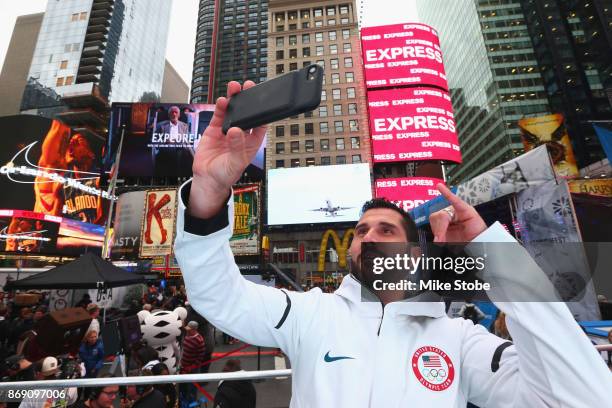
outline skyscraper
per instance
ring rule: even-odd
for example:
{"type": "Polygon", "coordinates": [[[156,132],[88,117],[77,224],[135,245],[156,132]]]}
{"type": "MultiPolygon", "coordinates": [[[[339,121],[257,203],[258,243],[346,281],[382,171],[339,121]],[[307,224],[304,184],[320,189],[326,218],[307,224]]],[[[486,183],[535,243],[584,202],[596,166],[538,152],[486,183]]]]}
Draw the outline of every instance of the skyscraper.
{"type": "Polygon", "coordinates": [[[62,104],[62,97],[88,93],[112,101],[137,101],[146,91],[161,94],[171,2],[163,0],[141,2],[134,0],[72,0],[68,1],[48,1],[29,71],[28,80],[22,102],[22,111],[35,112],[49,107],[50,111],[62,104]]]}
{"type": "Polygon", "coordinates": [[[19,16],[16,21],[11,39],[0,75],[0,116],[5,116],[19,114],[22,96],[26,84],[27,76],[44,13],[38,13],[29,15],[19,16]]]}
{"type": "Polygon", "coordinates": [[[226,83],[232,80],[244,81],[248,79],[262,83],[267,77],[268,1],[264,0],[247,1],[243,0],[200,0],[191,94],[191,103],[214,103],[217,97],[226,95],[226,83]]]}
{"type": "Polygon", "coordinates": [[[551,107],[554,113],[563,113],[566,123],[580,167],[584,167],[604,157],[603,151],[594,132],[590,121],[603,121],[612,122],[612,3],[608,0],[520,0],[527,20],[528,30],[534,45],[535,57],[538,61],[551,107]]]}
{"type": "Polygon", "coordinates": [[[471,178],[524,152],[517,121],[522,117],[550,113],[550,108],[523,11],[519,0],[417,0],[418,13],[421,21],[438,29],[451,94],[463,159],[463,165],[450,167],[447,174],[450,184],[471,178]]]}
{"type": "Polygon", "coordinates": [[[336,0],[312,2],[303,0],[270,0],[269,7],[271,22],[268,44],[269,51],[268,72],[271,78],[316,63],[326,68],[321,105],[316,111],[277,122],[270,126],[267,150],[267,168],[357,163],[368,161],[370,155],[363,74],[360,64],[360,46],[355,5],[354,1],[336,0]]]}

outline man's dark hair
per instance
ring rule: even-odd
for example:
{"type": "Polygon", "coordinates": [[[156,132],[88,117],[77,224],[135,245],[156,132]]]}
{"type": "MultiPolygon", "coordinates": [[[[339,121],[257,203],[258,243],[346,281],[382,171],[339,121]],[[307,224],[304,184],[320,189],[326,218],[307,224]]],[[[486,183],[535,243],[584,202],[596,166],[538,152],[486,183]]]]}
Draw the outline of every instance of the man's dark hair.
{"type": "Polygon", "coordinates": [[[418,242],[417,226],[407,212],[393,203],[384,198],[374,198],[364,203],[360,212],[361,216],[368,210],[384,208],[382,209],[390,209],[396,212],[401,215],[402,219],[402,224],[404,228],[408,241],[418,242]]]}

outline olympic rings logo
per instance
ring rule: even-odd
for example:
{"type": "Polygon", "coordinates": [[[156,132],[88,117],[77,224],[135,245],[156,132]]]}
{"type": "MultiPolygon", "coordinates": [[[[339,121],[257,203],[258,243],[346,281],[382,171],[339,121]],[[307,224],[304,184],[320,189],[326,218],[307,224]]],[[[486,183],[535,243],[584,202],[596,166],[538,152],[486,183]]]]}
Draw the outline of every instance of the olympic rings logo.
{"type": "Polygon", "coordinates": [[[433,383],[442,382],[446,379],[447,375],[447,374],[446,370],[442,369],[425,369],[421,371],[421,373],[424,378],[433,383]]]}

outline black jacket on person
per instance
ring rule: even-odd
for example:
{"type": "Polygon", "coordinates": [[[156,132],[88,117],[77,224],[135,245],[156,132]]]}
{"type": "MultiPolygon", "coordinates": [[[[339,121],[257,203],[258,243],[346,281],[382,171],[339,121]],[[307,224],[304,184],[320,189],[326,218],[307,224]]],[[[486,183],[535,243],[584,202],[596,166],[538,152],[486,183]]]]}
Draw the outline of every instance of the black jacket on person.
{"type": "Polygon", "coordinates": [[[236,380],[232,381],[224,380],[219,386],[215,395],[214,404],[214,408],[255,408],[256,404],[256,391],[251,381],[249,380],[236,380]]]}

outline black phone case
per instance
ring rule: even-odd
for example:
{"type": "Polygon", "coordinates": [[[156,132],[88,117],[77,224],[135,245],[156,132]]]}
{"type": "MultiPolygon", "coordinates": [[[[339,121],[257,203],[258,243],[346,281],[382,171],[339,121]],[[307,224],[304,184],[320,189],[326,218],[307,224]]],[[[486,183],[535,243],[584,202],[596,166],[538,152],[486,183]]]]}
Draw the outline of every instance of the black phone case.
{"type": "Polygon", "coordinates": [[[320,105],[323,79],[323,68],[318,65],[314,64],[264,82],[231,97],[227,110],[222,130],[225,134],[232,127],[238,127],[244,130],[250,129],[313,110],[320,105]]]}

